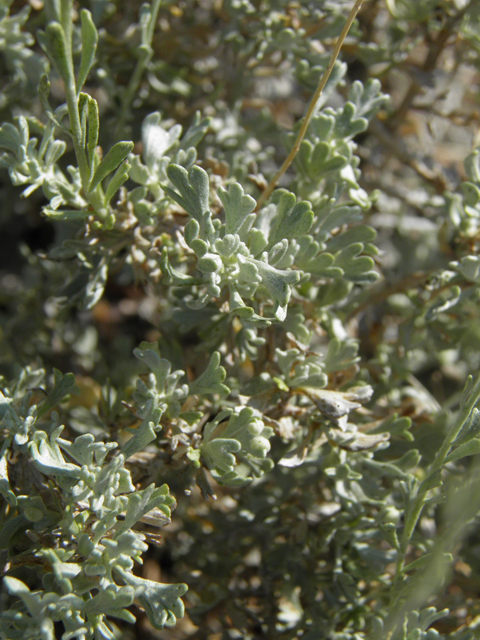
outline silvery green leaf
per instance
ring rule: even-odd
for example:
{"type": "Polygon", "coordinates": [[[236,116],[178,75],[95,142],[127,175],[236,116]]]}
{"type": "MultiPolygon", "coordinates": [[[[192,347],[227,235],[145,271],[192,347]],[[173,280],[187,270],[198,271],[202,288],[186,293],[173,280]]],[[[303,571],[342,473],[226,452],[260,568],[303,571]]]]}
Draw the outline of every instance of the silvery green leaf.
{"type": "Polygon", "coordinates": [[[311,153],[311,157],[310,164],[308,168],[308,173],[311,178],[314,179],[334,171],[338,171],[342,169],[347,165],[349,158],[340,153],[329,144],[320,141],[315,144],[311,153]]]}
{"type": "Polygon", "coordinates": [[[49,168],[53,168],[56,163],[62,156],[66,150],[66,142],[58,140],[54,140],[48,147],[45,156],[45,166],[49,168]]]}
{"type": "MultiPolygon", "coordinates": [[[[206,255],[209,249],[209,243],[204,241],[200,238],[192,238],[190,245],[199,259],[206,255]]],[[[193,219],[190,220],[197,225],[200,231],[200,225],[193,219]]],[[[193,225],[189,228],[197,230],[193,225]]],[[[189,222],[187,225],[188,226],[189,222]]]]}
{"type": "Polygon", "coordinates": [[[68,221],[83,220],[91,215],[91,212],[87,208],[83,209],[69,209],[71,210],[63,209],[53,209],[49,207],[44,207],[42,210],[42,214],[54,220],[60,220],[68,221]]]}
{"type": "MultiPolygon", "coordinates": [[[[454,559],[451,553],[440,553],[438,557],[436,554],[431,553],[426,553],[419,558],[409,563],[404,567],[403,572],[407,573],[416,570],[420,568],[425,569],[432,561],[435,562],[442,561],[442,556],[444,561],[450,564],[454,559]]],[[[444,612],[443,615],[438,617],[433,618],[428,620],[427,626],[437,619],[446,615],[444,612]]]]}
{"type": "MultiPolygon", "coordinates": [[[[413,441],[413,435],[409,431],[412,425],[411,419],[407,417],[399,417],[398,414],[393,414],[379,425],[379,426],[371,430],[370,433],[374,433],[388,431],[392,435],[400,435],[409,441],[413,441]]],[[[399,464],[397,460],[395,464],[399,464]]]]}
{"type": "Polygon", "coordinates": [[[240,245],[240,237],[237,235],[227,234],[222,238],[218,238],[215,242],[214,246],[215,250],[219,253],[222,258],[229,258],[236,253],[240,245]]]}
{"type": "Polygon", "coordinates": [[[30,455],[41,472],[47,475],[73,477],[77,478],[81,476],[81,467],[70,463],[66,463],[56,440],[63,427],[59,427],[49,439],[45,432],[38,430],[36,431],[32,440],[29,445],[30,455]]]}
{"type": "Polygon", "coordinates": [[[442,470],[437,470],[431,474],[424,480],[421,483],[418,489],[418,493],[420,494],[426,493],[432,489],[442,485],[443,483],[442,474],[442,470]]]}
{"type": "Polygon", "coordinates": [[[6,396],[0,390],[0,419],[5,420],[7,416],[11,416],[9,422],[14,421],[18,421],[18,417],[12,405],[13,398],[6,396]]]}
{"type": "MultiPolygon", "coordinates": [[[[195,219],[191,218],[184,228],[184,235],[187,245],[191,246],[193,241],[197,239],[200,229],[200,225],[195,219]]],[[[206,251],[208,248],[206,245],[206,251]]]]}
{"type": "Polygon", "coordinates": [[[477,284],[480,284],[480,256],[470,255],[465,257],[464,257],[458,262],[453,262],[449,265],[460,273],[468,280],[477,284]]]}
{"type": "Polygon", "coordinates": [[[102,160],[96,169],[89,187],[90,192],[94,191],[104,178],[116,169],[127,157],[132,150],[134,145],[133,142],[122,141],[117,143],[113,146],[102,160]]]}
{"type": "Polygon", "coordinates": [[[470,456],[480,454],[480,440],[476,438],[473,438],[461,444],[452,451],[448,455],[445,460],[446,463],[452,462],[459,459],[470,456]]]}
{"type": "Polygon", "coordinates": [[[179,192],[177,192],[166,186],[164,190],[170,197],[180,204],[191,217],[201,222],[204,215],[209,209],[209,182],[208,175],[204,170],[197,166],[192,167],[189,172],[179,165],[172,164],[168,166],[167,173],[170,180],[179,192]]]}
{"type": "Polygon", "coordinates": [[[98,105],[95,99],[88,96],[87,112],[88,130],[87,145],[86,143],[88,160],[90,168],[90,177],[94,175],[95,165],[96,151],[98,143],[99,129],[99,116],[98,105]]]}
{"type": "Polygon", "coordinates": [[[187,150],[192,147],[196,147],[204,137],[211,123],[211,117],[206,117],[201,119],[201,115],[199,111],[197,111],[190,126],[184,135],[180,143],[180,150],[187,150]]]}
{"type": "Polygon", "coordinates": [[[401,465],[398,464],[398,460],[391,462],[380,462],[371,458],[366,464],[368,468],[381,471],[382,475],[388,476],[388,477],[405,479],[408,475],[404,471],[413,469],[418,463],[421,458],[417,450],[410,450],[408,453],[412,451],[416,452],[416,456],[408,456],[414,460],[408,460],[408,464],[406,465],[406,469],[401,465]]]}
{"type": "Polygon", "coordinates": [[[380,444],[382,444],[389,440],[389,433],[383,433],[374,435],[366,434],[357,431],[356,433],[346,432],[339,429],[328,429],[327,435],[329,439],[343,449],[350,451],[360,451],[369,450],[375,448],[380,444]]]}
{"type": "Polygon", "coordinates": [[[480,152],[477,148],[471,154],[466,157],[464,164],[465,170],[470,180],[480,186],[480,152]]]}
{"type": "Polygon", "coordinates": [[[176,163],[184,167],[188,171],[192,168],[196,161],[198,155],[196,149],[193,147],[189,147],[186,151],[182,149],[179,149],[174,158],[176,163]]]}
{"type": "Polygon", "coordinates": [[[228,191],[220,186],[217,193],[225,208],[226,230],[226,234],[237,234],[250,213],[255,209],[256,202],[250,195],[245,195],[242,187],[239,183],[234,183],[229,186],[228,191]]]}
{"type": "Polygon", "coordinates": [[[193,382],[189,386],[189,393],[201,395],[206,394],[220,394],[225,395],[230,393],[230,389],[225,385],[223,383],[226,377],[226,370],[220,365],[221,357],[219,352],[213,352],[206,370],[193,382]]]}
{"type": "Polygon", "coordinates": [[[335,266],[341,268],[344,273],[344,277],[354,282],[372,282],[378,279],[380,275],[372,268],[376,265],[370,256],[361,256],[363,249],[363,243],[352,243],[335,255],[335,266]]]}
{"type": "Polygon", "coordinates": [[[427,311],[425,315],[426,320],[430,321],[435,320],[440,313],[443,313],[455,307],[460,301],[463,294],[461,287],[455,285],[450,288],[450,290],[439,296],[440,299],[435,302],[427,311]]]}
{"type": "Polygon", "coordinates": [[[64,30],[59,22],[53,21],[48,24],[44,33],[39,33],[38,39],[67,87],[74,87],[75,83],[73,66],[71,57],[71,53],[68,49],[64,30]]]}
{"type": "Polygon", "coordinates": [[[462,394],[460,405],[462,409],[464,409],[471,396],[471,395],[475,388],[475,380],[472,374],[467,376],[462,394]]]}
{"type": "Polygon", "coordinates": [[[60,550],[44,548],[38,552],[38,556],[45,559],[52,567],[52,571],[55,577],[55,582],[67,593],[72,593],[72,579],[81,573],[82,569],[81,565],[75,562],[63,561],[69,559],[61,552],[64,550],[60,550]]]}
{"type": "Polygon", "coordinates": [[[238,413],[232,414],[226,427],[221,434],[223,438],[229,438],[239,441],[241,445],[242,454],[246,453],[255,458],[264,458],[270,449],[269,439],[274,435],[273,429],[265,426],[263,422],[250,407],[245,407],[238,413]]]}
{"type": "MultiPolygon", "coordinates": [[[[65,129],[62,125],[53,111],[49,103],[49,99],[50,91],[51,84],[47,74],[43,74],[40,79],[38,90],[39,99],[43,109],[48,118],[59,127],[65,131],[65,129]]],[[[1,135],[0,138],[0,146],[2,146],[1,143],[1,135]]]]}
{"type": "Polygon", "coordinates": [[[253,261],[245,259],[240,254],[237,259],[238,260],[239,272],[238,283],[230,285],[235,292],[238,290],[248,288],[249,292],[252,296],[257,286],[261,281],[261,277],[259,273],[259,269],[253,261]]]}
{"type": "MultiPolygon", "coordinates": [[[[363,405],[358,401],[364,399],[359,397],[355,394],[323,389],[311,388],[306,386],[302,388],[312,400],[320,411],[329,418],[336,419],[340,418],[346,415],[351,411],[359,408],[363,405]]],[[[369,393],[374,391],[371,387],[366,387],[369,393]]]]}
{"type": "MultiPolygon", "coordinates": [[[[299,80],[311,90],[314,91],[318,83],[318,80],[322,75],[328,62],[328,57],[325,58],[321,65],[316,62],[311,62],[306,59],[302,59],[297,66],[296,74],[299,80]]],[[[318,101],[316,106],[317,110],[321,109],[325,104],[329,97],[345,74],[347,70],[347,64],[337,60],[334,66],[331,74],[324,91],[318,101]]]]}
{"type": "Polygon", "coordinates": [[[476,207],[480,202],[480,188],[472,182],[463,182],[460,186],[462,191],[465,204],[471,207],[476,207]]]}
{"type": "Polygon", "coordinates": [[[291,371],[295,364],[304,360],[303,354],[301,354],[300,350],[296,348],[283,351],[277,348],[275,352],[278,365],[283,374],[288,378],[290,375],[291,371]]]}
{"type": "Polygon", "coordinates": [[[160,261],[160,266],[161,270],[164,275],[164,282],[167,284],[174,284],[179,286],[201,284],[201,280],[189,276],[173,268],[170,263],[168,255],[168,249],[164,246],[160,261]]]}
{"type": "Polygon", "coordinates": [[[307,329],[306,323],[306,319],[300,306],[293,306],[288,309],[288,313],[285,321],[283,325],[283,329],[293,335],[300,344],[305,347],[309,344],[313,333],[307,329]]]}
{"type": "Polygon", "coordinates": [[[95,60],[95,56],[98,40],[98,34],[90,12],[83,8],[80,13],[81,23],[81,36],[82,50],[80,66],[77,79],[77,91],[80,91],[83,86],[95,60]]]}
{"type": "Polygon", "coordinates": [[[30,135],[29,132],[28,122],[22,115],[18,119],[18,128],[10,123],[4,123],[0,129],[0,147],[6,149],[15,155],[21,146],[27,147],[30,135]]]}
{"type": "Polygon", "coordinates": [[[161,514],[152,513],[152,521],[156,515],[157,526],[161,526],[170,522],[170,518],[171,512],[169,506],[173,503],[173,499],[169,494],[168,486],[164,484],[160,488],[152,484],[145,489],[134,493],[128,497],[128,504],[125,513],[123,522],[118,526],[114,535],[114,539],[117,539],[122,533],[130,530],[134,524],[141,520],[145,523],[145,518],[150,512],[159,511],[161,514]],[[163,523],[161,517],[163,515],[163,523]]]}
{"type": "MultiPolygon", "coordinates": [[[[256,327],[241,326],[242,327],[235,337],[235,341],[238,348],[239,349],[240,359],[243,363],[248,358],[254,362],[258,356],[258,349],[266,343],[266,338],[257,335],[256,327]]],[[[252,313],[253,316],[253,309],[251,309],[252,313]]]]}
{"type": "Polygon", "coordinates": [[[80,391],[76,385],[75,376],[71,373],[63,374],[58,370],[54,368],[54,387],[47,397],[37,408],[37,417],[40,418],[66,398],[70,394],[78,395],[80,391]]]}
{"type": "MultiPolygon", "coordinates": [[[[201,456],[203,461],[210,470],[216,474],[214,476],[217,481],[221,478],[223,474],[233,472],[236,464],[236,459],[234,454],[238,453],[241,449],[241,445],[238,441],[231,439],[226,439],[220,437],[202,445],[201,452],[201,456]]],[[[244,481],[249,480],[245,477],[244,481]]]]}
{"type": "Polygon", "coordinates": [[[139,451],[145,448],[148,444],[156,439],[157,435],[157,431],[161,431],[161,426],[159,423],[162,413],[160,409],[155,409],[151,406],[149,411],[135,431],[133,436],[127,442],[121,450],[122,455],[127,459],[139,451]]]}
{"type": "Polygon", "coordinates": [[[234,285],[229,285],[229,289],[230,297],[229,302],[230,312],[246,320],[254,317],[255,313],[253,308],[246,305],[234,285]]]}
{"type": "Polygon", "coordinates": [[[83,626],[84,618],[79,613],[83,608],[84,599],[71,593],[61,596],[52,591],[32,591],[21,581],[12,577],[5,577],[4,582],[9,593],[21,599],[23,605],[14,617],[16,629],[21,629],[20,635],[8,635],[13,640],[24,637],[28,629],[28,636],[36,639],[55,640],[54,618],[75,621],[75,631],[85,634],[88,630],[83,626]]]}
{"type": "Polygon", "coordinates": [[[362,385],[349,388],[348,391],[343,392],[344,396],[351,401],[363,403],[368,402],[372,397],[374,390],[370,385],[362,385]]]}
{"type": "MultiPolygon", "coordinates": [[[[151,174],[148,168],[144,165],[142,163],[138,155],[130,154],[129,159],[131,166],[130,177],[138,184],[143,185],[147,185],[150,179],[151,174]]],[[[143,198],[147,195],[148,191],[146,189],[142,192],[137,192],[135,189],[131,192],[129,197],[136,202],[139,198],[137,194],[135,198],[131,197],[133,193],[143,193],[143,198]]]]}
{"type": "Polygon", "coordinates": [[[221,259],[218,255],[211,253],[207,253],[198,260],[197,264],[197,268],[201,271],[205,273],[216,273],[220,271],[223,267],[223,263],[221,259]]]}
{"type": "MultiPolygon", "coordinates": [[[[30,395],[33,388],[37,387],[43,384],[45,379],[45,370],[40,368],[37,369],[30,366],[26,366],[22,370],[15,385],[14,384],[13,398],[17,400],[20,398],[27,400],[27,406],[30,399],[30,395]]],[[[1,416],[2,397],[4,396],[0,395],[0,414],[1,416]]]]}
{"type": "Polygon", "coordinates": [[[345,248],[354,243],[361,243],[365,244],[374,241],[377,235],[376,231],[373,228],[366,225],[358,225],[349,228],[329,240],[327,244],[327,248],[330,253],[335,253],[345,248]]]}
{"type": "Polygon", "coordinates": [[[135,596],[144,608],[150,622],[155,629],[161,629],[165,627],[174,626],[178,618],[182,618],[184,614],[184,604],[180,598],[187,592],[188,588],[186,584],[164,584],[158,583],[138,577],[126,571],[119,567],[115,567],[116,571],[128,585],[134,586],[135,592],[135,596]]]}
{"type": "MultiPolygon", "coordinates": [[[[450,613],[449,609],[444,609],[439,611],[434,607],[428,607],[419,611],[411,611],[408,616],[409,624],[423,631],[426,631],[430,625],[446,616],[450,613]]],[[[441,553],[437,558],[437,563],[440,562],[445,563],[451,561],[451,554],[447,553],[441,553]]],[[[428,631],[426,638],[426,640],[435,640],[438,636],[437,631],[429,635],[428,631]]]]}
{"type": "Polygon", "coordinates": [[[268,240],[263,230],[254,228],[249,232],[249,248],[252,255],[256,258],[268,245],[268,240]]]}
{"type": "Polygon", "coordinates": [[[312,233],[315,232],[317,240],[325,241],[332,230],[347,225],[357,222],[363,218],[361,206],[343,205],[339,207],[334,199],[333,205],[329,202],[327,206],[315,207],[315,218],[312,233]]]}
{"type": "Polygon", "coordinates": [[[301,466],[305,460],[308,452],[308,445],[311,439],[311,436],[307,436],[301,444],[297,447],[290,451],[277,462],[277,465],[284,467],[291,468],[295,468],[301,466]]]}
{"type": "Polygon", "coordinates": [[[309,202],[300,202],[296,203],[296,197],[291,192],[285,192],[281,196],[277,206],[276,213],[272,221],[269,236],[269,246],[271,247],[284,238],[288,240],[294,239],[306,234],[312,226],[314,215],[309,202]]]}
{"type": "Polygon", "coordinates": [[[2,578],[6,588],[11,595],[15,595],[20,597],[25,594],[30,593],[30,590],[26,584],[16,578],[9,576],[2,578]]]}
{"type": "Polygon", "coordinates": [[[331,145],[327,142],[322,141],[318,141],[314,143],[308,140],[303,140],[300,146],[299,152],[296,158],[296,162],[304,173],[312,180],[316,180],[333,171],[337,171],[343,168],[348,162],[348,158],[335,152],[331,145]]]}
{"type": "Polygon", "coordinates": [[[219,483],[231,486],[238,486],[252,479],[239,473],[236,468],[237,462],[242,462],[250,466],[255,475],[260,475],[272,466],[272,462],[264,460],[270,448],[269,438],[275,433],[270,427],[265,427],[262,421],[250,407],[245,407],[238,413],[231,414],[228,422],[222,422],[225,415],[217,416],[216,420],[205,426],[203,443],[201,447],[201,459],[210,470],[213,476],[219,483]]]}
{"type": "Polygon", "coordinates": [[[132,605],[135,597],[135,593],[133,587],[129,586],[119,586],[112,583],[105,589],[100,590],[93,597],[86,601],[84,608],[85,613],[94,616],[94,615],[103,614],[115,617],[131,622],[135,622],[135,617],[129,612],[123,609],[132,605]]]}
{"type": "Polygon", "coordinates": [[[480,432],[480,412],[477,408],[473,408],[472,412],[470,414],[464,424],[460,432],[455,439],[454,444],[460,444],[478,436],[480,432]]]}
{"type": "Polygon", "coordinates": [[[71,304],[77,303],[83,309],[90,309],[99,301],[103,294],[107,279],[108,273],[108,264],[105,258],[101,258],[93,268],[81,268],[76,276],[59,291],[57,295],[66,303],[71,304]]]}
{"type": "Polygon", "coordinates": [[[160,124],[161,120],[161,116],[159,112],[154,112],[146,117],[143,122],[142,129],[143,156],[146,164],[149,168],[153,169],[158,166],[158,162],[165,154],[179,139],[182,131],[181,125],[175,125],[167,131],[160,124]]]}
{"type": "MultiPolygon", "coordinates": [[[[350,140],[360,133],[366,130],[368,126],[368,120],[365,118],[358,115],[356,105],[351,102],[347,102],[343,107],[343,109],[335,114],[335,123],[334,134],[336,138],[343,140],[350,140]]],[[[324,111],[328,113],[329,109],[324,111]]]]}
{"type": "MultiPolygon", "coordinates": [[[[148,343],[143,343],[140,348],[134,349],[134,355],[143,362],[145,363],[155,376],[157,383],[159,389],[163,389],[166,383],[171,370],[171,365],[169,361],[161,358],[159,354],[154,348],[159,346],[155,343],[147,346],[148,343]]],[[[176,377],[184,375],[184,371],[178,371],[176,377]]]]}
{"type": "Polygon", "coordinates": [[[206,293],[194,299],[189,299],[186,303],[189,308],[193,310],[199,310],[205,307],[209,302],[211,297],[209,293],[206,293]]]}
{"type": "Polygon", "coordinates": [[[101,442],[95,442],[95,437],[91,434],[85,434],[76,438],[73,442],[59,438],[57,440],[58,445],[72,457],[77,462],[81,465],[91,466],[95,458],[95,463],[99,465],[103,464],[105,458],[109,451],[119,446],[114,442],[107,443],[101,442]]]}
{"type": "Polygon", "coordinates": [[[105,193],[105,204],[109,203],[113,196],[128,179],[131,166],[127,159],[117,168],[117,170],[109,181],[105,193]]]}
{"type": "MultiPolygon", "coordinates": [[[[411,449],[405,453],[402,457],[394,461],[395,466],[406,472],[410,471],[416,467],[417,467],[421,460],[422,456],[417,449],[411,449]]],[[[411,441],[414,439],[411,437],[411,441]]]]}
{"type": "Polygon", "coordinates": [[[288,302],[291,294],[291,287],[300,280],[300,272],[291,270],[285,271],[276,269],[262,261],[250,258],[243,258],[243,256],[239,256],[239,262],[241,260],[254,265],[258,270],[259,275],[262,279],[262,283],[268,291],[274,303],[274,315],[277,320],[281,321],[285,320],[288,302]]]}
{"type": "Polygon", "coordinates": [[[298,239],[299,250],[295,262],[296,266],[310,274],[322,278],[340,278],[344,274],[343,269],[336,265],[334,256],[330,253],[326,252],[321,252],[319,243],[313,240],[312,236],[304,236],[298,239]]]}
{"type": "Polygon", "coordinates": [[[15,506],[17,501],[15,495],[11,489],[9,481],[8,470],[8,464],[7,460],[9,453],[9,447],[11,442],[10,438],[6,438],[3,443],[1,452],[0,453],[0,492],[10,505],[15,506]]]}
{"type": "Polygon", "coordinates": [[[272,246],[268,253],[267,259],[269,264],[273,266],[277,266],[279,262],[281,262],[288,250],[289,246],[289,242],[285,237],[284,239],[272,246]]]}
{"type": "Polygon", "coordinates": [[[357,80],[351,85],[348,95],[348,100],[356,106],[357,117],[363,117],[370,121],[373,117],[390,99],[388,95],[381,92],[382,86],[380,81],[376,78],[371,78],[364,84],[357,80]]]}
{"type": "Polygon", "coordinates": [[[347,369],[359,362],[358,351],[359,346],[358,343],[352,340],[348,341],[349,340],[342,341],[337,338],[334,338],[329,341],[327,352],[324,361],[324,368],[327,373],[347,369]]]}
{"type": "Polygon", "coordinates": [[[305,387],[312,388],[324,388],[328,382],[328,378],[323,371],[323,364],[318,356],[314,355],[303,358],[303,362],[297,364],[293,375],[287,375],[288,386],[295,388],[305,387]]]}
{"type": "Polygon", "coordinates": [[[350,170],[352,166],[348,165],[341,171],[341,176],[348,184],[350,181],[351,187],[348,191],[349,196],[351,200],[363,210],[367,211],[372,207],[372,202],[365,190],[355,185],[356,177],[352,169],[347,175],[346,170],[350,170]],[[342,174],[343,170],[346,173],[342,174]]]}

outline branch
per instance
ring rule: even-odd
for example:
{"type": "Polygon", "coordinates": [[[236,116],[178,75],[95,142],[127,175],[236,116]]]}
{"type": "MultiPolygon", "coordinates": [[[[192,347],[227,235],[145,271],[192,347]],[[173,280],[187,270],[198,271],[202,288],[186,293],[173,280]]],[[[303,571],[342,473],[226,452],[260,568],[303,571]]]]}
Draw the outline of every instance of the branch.
{"type": "Polygon", "coordinates": [[[259,198],[255,211],[260,210],[264,203],[270,196],[281,178],[290,166],[297,153],[304,138],[311,120],[315,112],[316,105],[327,83],[344,42],[349,31],[364,0],[356,0],[343,29],[336,43],[328,64],[318,85],[305,116],[299,133],[294,145],[286,159],[282,165],[259,198]]]}

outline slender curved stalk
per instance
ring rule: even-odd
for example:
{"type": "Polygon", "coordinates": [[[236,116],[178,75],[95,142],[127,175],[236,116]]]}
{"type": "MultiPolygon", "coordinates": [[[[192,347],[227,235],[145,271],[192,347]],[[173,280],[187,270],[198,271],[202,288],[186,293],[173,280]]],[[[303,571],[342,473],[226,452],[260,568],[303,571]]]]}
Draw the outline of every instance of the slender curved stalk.
{"type": "MultiPolygon", "coordinates": [[[[413,504],[407,515],[403,532],[400,541],[400,547],[396,565],[394,584],[394,589],[398,594],[396,600],[391,608],[390,613],[385,623],[384,631],[389,633],[385,638],[389,639],[394,630],[394,626],[399,617],[398,603],[400,596],[399,583],[404,572],[407,550],[419,519],[429,495],[429,491],[417,492],[413,504]]],[[[448,433],[427,473],[427,477],[439,472],[442,468],[456,438],[468,420],[475,406],[480,399],[480,373],[474,383],[468,400],[462,409],[457,419],[448,433]]]]}
{"type": "Polygon", "coordinates": [[[284,162],[261,195],[257,203],[255,211],[259,210],[270,196],[281,178],[290,166],[297,153],[304,138],[311,120],[315,112],[316,105],[325,88],[347,35],[361,7],[363,0],[356,0],[343,29],[336,43],[330,59],[313,96],[302,124],[301,128],[294,145],[284,162]]]}
{"type": "MultiPolygon", "coordinates": [[[[480,397],[480,375],[479,375],[472,389],[469,400],[465,404],[456,422],[449,431],[428,472],[430,476],[441,470],[449,453],[454,441],[469,418],[474,408],[480,397]]],[[[399,565],[400,570],[402,570],[407,548],[420,515],[428,495],[428,491],[421,494],[417,494],[414,505],[407,519],[400,544],[401,552],[401,561],[399,565]]]]}

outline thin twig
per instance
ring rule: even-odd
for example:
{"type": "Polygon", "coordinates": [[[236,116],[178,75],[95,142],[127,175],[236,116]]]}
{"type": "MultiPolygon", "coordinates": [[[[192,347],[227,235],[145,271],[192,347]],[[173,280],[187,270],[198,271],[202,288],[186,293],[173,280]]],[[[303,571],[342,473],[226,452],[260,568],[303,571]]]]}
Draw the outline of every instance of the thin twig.
{"type": "Polygon", "coordinates": [[[290,166],[297,153],[304,138],[310,122],[315,112],[316,105],[328,81],[346,37],[361,7],[363,0],[356,0],[343,29],[337,41],[327,66],[318,85],[305,116],[299,133],[292,149],[282,165],[261,195],[257,203],[255,211],[259,210],[270,196],[281,178],[290,166]]]}
{"type": "MultiPolygon", "coordinates": [[[[432,46],[430,47],[422,68],[422,73],[430,73],[435,69],[437,61],[447,44],[449,38],[453,35],[455,35],[454,28],[457,22],[463,18],[470,6],[471,0],[459,11],[448,19],[440,31],[432,46]]],[[[401,123],[412,105],[413,101],[423,86],[413,79],[407,92],[401,104],[397,110],[393,118],[393,122],[397,125],[401,123]]]]}

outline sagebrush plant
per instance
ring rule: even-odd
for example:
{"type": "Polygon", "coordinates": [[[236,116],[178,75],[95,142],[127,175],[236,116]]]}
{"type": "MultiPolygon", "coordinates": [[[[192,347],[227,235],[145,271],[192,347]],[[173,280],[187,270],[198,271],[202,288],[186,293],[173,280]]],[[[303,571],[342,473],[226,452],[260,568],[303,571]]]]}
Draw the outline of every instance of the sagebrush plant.
{"type": "Polygon", "coordinates": [[[478,126],[480,63],[480,4],[474,0],[373,0],[353,1],[234,0],[133,3],[0,0],[0,164],[2,168],[0,292],[0,552],[3,586],[0,595],[1,639],[234,638],[369,640],[474,639],[480,634],[479,476],[480,430],[480,142],[478,126]]]}

